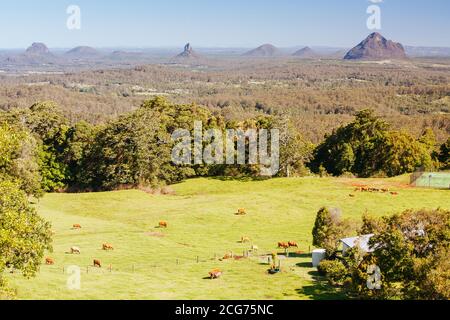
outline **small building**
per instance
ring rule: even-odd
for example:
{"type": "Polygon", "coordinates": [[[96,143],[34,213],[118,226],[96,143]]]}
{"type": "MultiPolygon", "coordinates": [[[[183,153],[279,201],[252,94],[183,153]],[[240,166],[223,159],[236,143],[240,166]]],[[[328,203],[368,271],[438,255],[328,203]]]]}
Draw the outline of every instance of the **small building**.
{"type": "Polygon", "coordinates": [[[317,268],[321,261],[323,261],[326,257],[326,250],[324,249],[317,249],[312,251],[312,263],[314,268],[317,268]]]}
{"type": "Polygon", "coordinates": [[[361,236],[342,239],[339,241],[343,244],[342,253],[344,256],[348,250],[353,248],[357,246],[363,251],[367,253],[369,253],[373,252],[373,248],[370,247],[369,244],[370,239],[375,235],[373,234],[369,234],[367,235],[363,235],[361,236]]]}

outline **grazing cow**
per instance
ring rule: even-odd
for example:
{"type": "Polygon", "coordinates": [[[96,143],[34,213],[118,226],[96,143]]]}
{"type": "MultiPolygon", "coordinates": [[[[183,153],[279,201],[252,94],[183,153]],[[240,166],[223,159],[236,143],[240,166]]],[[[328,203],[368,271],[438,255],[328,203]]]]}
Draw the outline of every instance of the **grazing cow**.
{"type": "Polygon", "coordinates": [[[294,247],[298,248],[298,244],[297,243],[293,241],[289,241],[288,243],[289,247],[294,247]]]}
{"type": "Polygon", "coordinates": [[[110,244],[106,243],[102,245],[103,249],[103,250],[107,251],[110,250],[114,250],[114,247],[110,244]]]}
{"type": "Polygon", "coordinates": [[[227,253],[227,255],[226,253],[222,259],[224,260],[231,259],[233,258],[233,254],[231,253],[227,253]]]}
{"type": "Polygon", "coordinates": [[[390,191],[389,188],[384,188],[380,190],[384,193],[386,193],[390,191]]]}
{"type": "Polygon", "coordinates": [[[160,221],[159,223],[159,227],[162,228],[168,228],[168,223],[164,221],[160,221]]]}
{"type": "Polygon", "coordinates": [[[49,257],[47,257],[46,260],[46,265],[54,265],[55,263],[54,259],[53,259],[49,257]]]}
{"type": "Polygon", "coordinates": [[[289,248],[289,244],[284,242],[279,242],[278,244],[278,248],[288,249],[289,248]]]}
{"type": "Polygon", "coordinates": [[[215,269],[209,272],[210,279],[217,279],[221,277],[222,275],[222,271],[218,269],[215,269]]]}
{"type": "Polygon", "coordinates": [[[251,241],[252,240],[248,237],[242,236],[241,239],[241,243],[246,243],[251,241]]]}
{"type": "Polygon", "coordinates": [[[73,254],[81,254],[81,252],[80,248],[76,247],[71,247],[70,251],[72,255],[73,254]]]}
{"type": "Polygon", "coordinates": [[[238,208],[238,213],[236,214],[241,215],[246,215],[246,210],[244,208],[240,208],[239,210],[238,208]]]}
{"type": "Polygon", "coordinates": [[[356,196],[353,194],[349,194],[349,198],[350,197],[354,198],[356,196]]]}
{"type": "Polygon", "coordinates": [[[391,192],[390,191],[391,195],[396,196],[400,194],[397,192],[391,192]]]}
{"type": "Polygon", "coordinates": [[[94,259],[93,262],[94,267],[102,268],[100,267],[102,267],[101,264],[100,260],[94,259]]]}
{"type": "Polygon", "coordinates": [[[73,229],[81,229],[82,228],[80,224],[74,224],[73,227],[73,229]]]}

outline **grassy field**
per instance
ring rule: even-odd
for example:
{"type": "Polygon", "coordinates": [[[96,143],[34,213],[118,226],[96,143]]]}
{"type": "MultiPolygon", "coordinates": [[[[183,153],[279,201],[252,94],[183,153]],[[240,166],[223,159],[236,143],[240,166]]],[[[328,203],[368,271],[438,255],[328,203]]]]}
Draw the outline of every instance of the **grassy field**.
{"type": "Polygon", "coordinates": [[[195,179],[173,186],[174,195],[152,195],[139,191],[124,191],[90,194],[47,194],[37,206],[40,214],[51,221],[55,232],[53,253],[47,254],[57,262],[54,266],[43,265],[36,279],[26,280],[19,274],[8,275],[11,285],[18,289],[18,299],[333,299],[343,297],[319,278],[310,264],[310,255],[299,253],[282,261],[283,272],[273,276],[267,274],[268,264],[262,255],[274,252],[278,241],[297,241],[300,246],[299,251],[308,252],[311,242],[311,233],[316,213],[321,206],[339,207],[343,212],[344,217],[359,220],[365,210],[380,216],[394,213],[410,208],[450,208],[450,191],[406,188],[407,176],[394,179],[378,180],[362,180],[322,178],[276,179],[264,181],[244,181],[212,179],[195,179]],[[260,255],[241,260],[214,260],[230,251],[240,255],[252,245],[239,243],[241,236],[248,236],[259,249],[260,255]],[[355,184],[385,185],[399,192],[398,196],[374,193],[355,193],[356,197],[350,197],[355,184]],[[68,290],[66,284],[69,275],[64,273],[70,265],[81,266],[81,290],[68,290]],[[205,279],[212,268],[219,268],[224,271],[223,278],[216,280],[205,279]],[[108,252],[101,250],[102,243],[112,243],[116,250],[108,252]],[[66,254],[73,245],[81,248],[81,255],[66,254]],[[94,258],[102,261],[103,269],[90,267],[94,258]],[[160,220],[166,220],[170,226],[166,229],[155,228],[160,220]],[[247,216],[236,216],[237,208],[247,208],[247,216]],[[76,222],[84,227],[79,231],[70,229],[76,222]]]}

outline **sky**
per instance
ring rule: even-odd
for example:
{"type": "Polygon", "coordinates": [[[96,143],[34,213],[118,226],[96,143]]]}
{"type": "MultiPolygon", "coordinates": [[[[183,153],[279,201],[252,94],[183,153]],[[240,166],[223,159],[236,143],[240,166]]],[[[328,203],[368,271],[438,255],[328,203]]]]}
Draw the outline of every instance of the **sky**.
{"type": "MultiPolygon", "coordinates": [[[[303,45],[316,46],[349,47],[354,46],[374,30],[368,30],[366,23],[369,15],[366,11],[369,5],[374,5],[368,0],[126,0],[2,0],[0,6],[0,48],[26,48],[33,42],[43,42],[53,48],[68,48],[80,45],[99,47],[137,47],[141,48],[182,46],[188,41],[195,47],[253,47],[266,43],[270,43],[280,47],[291,47],[303,45]],[[76,5],[80,8],[81,18],[81,30],[71,30],[67,29],[67,8],[71,5],[76,5]]],[[[381,33],[386,37],[406,45],[450,47],[450,0],[383,0],[379,5],[381,12],[381,33]]]]}

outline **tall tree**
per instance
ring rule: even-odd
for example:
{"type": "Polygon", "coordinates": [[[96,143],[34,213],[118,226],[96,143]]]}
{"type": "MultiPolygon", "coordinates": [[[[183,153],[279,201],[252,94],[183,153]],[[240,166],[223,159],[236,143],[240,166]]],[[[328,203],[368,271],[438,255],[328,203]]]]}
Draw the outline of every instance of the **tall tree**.
{"type": "Polygon", "coordinates": [[[14,127],[4,122],[0,127],[0,178],[16,181],[22,190],[29,195],[39,196],[42,194],[41,183],[41,177],[39,173],[38,158],[38,148],[35,139],[27,132],[20,128],[14,127]]]}
{"type": "Polygon", "coordinates": [[[36,211],[29,204],[26,194],[20,190],[18,185],[12,182],[4,180],[0,180],[0,296],[11,292],[5,290],[6,282],[2,275],[5,270],[9,268],[20,270],[25,277],[31,277],[35,275],[42,261],[45,250],[51,250],[51,235],[50,224],[37,215],[36,211]]]}

